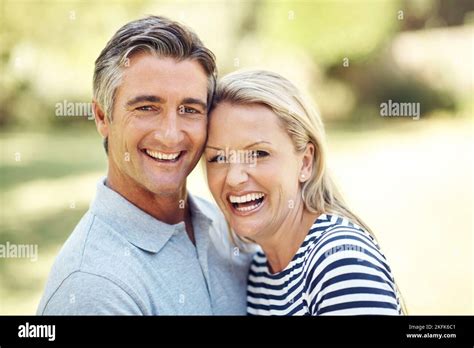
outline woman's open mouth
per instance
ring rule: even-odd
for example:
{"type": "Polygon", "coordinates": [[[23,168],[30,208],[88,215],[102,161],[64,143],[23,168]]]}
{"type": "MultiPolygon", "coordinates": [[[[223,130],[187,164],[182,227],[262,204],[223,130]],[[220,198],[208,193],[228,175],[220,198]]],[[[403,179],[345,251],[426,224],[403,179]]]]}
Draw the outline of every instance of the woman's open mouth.
{"type": "Polygon", "coordinates": [[[233,212],[239,215],[248,215],[253,213],[260,209],[264,202],[266,198],[265,194],[261,192],[254,192],[241,195],[228,195],[228,201],[232,208],[233,212]]]}
{"type": "Polygon", "coordinates": [[[173,153],[165,153],[157,151],[155,151],[147,149],[143,149],[142,152],[150,158],[158,162],[165,163],[174,163],[178,162],[184,153],[184,151],[177,152],[173,153]]]}

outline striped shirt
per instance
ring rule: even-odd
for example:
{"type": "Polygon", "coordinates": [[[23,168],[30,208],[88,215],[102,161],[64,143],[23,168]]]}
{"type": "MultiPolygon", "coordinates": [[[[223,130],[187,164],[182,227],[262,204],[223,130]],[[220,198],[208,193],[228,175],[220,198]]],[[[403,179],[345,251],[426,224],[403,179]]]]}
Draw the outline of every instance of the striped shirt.
{"type": "Polygon", "coordinates": [[[285,269],[273,275],[269,270],[265,254],[260,251],[255,254],[250,268],[247,291],[247,310],[250,315],[401,315],[401,307],[393,276],[385,258],[374,238],[364,230],[347,219],[336,215],[321,214],[316,220],[298,251],[285,269]]]}

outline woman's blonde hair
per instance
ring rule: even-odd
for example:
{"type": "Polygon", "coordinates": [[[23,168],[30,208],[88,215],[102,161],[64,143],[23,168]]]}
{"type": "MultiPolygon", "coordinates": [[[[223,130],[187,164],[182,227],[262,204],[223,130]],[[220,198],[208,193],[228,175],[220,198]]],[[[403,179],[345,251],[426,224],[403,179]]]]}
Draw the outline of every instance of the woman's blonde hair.
{"type": "MultiPolygon", "coordinates": [[[[290,137],[297,152],[301,152],[305,150],[308,143],[312,143],[315,147],[311,177],[302,185],[302,198],[306,209],[313,213],[321,213],[336,214],[347,218],[353,223],[361,227],[371,235],[377,244],[377,240],[369,227],[355,214],[348,208],[341,194],[335,185],[326,166],[326,144],[324,127],[319,113],[313,105],[291,82],[277,73],[261,70],[242,70],[227,75],[219,81],[214,98],[212,108],[216,107],[220,103],[227,102],[233,104],[259,104],[270,108],[278,117],[284,129],[290,137]]],[[[241,248],[246,241],[231,231],[232,240],[241,248]]],[[[406,306],[396,283],[394,283],[401,300],[402,312],[407,314],[406,306]]]]}

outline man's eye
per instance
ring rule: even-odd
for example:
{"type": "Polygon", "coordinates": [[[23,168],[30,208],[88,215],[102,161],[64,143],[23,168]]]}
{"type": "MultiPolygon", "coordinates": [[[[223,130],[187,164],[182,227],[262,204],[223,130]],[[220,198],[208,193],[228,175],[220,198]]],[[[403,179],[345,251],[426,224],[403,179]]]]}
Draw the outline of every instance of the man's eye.
{"type": "Polygon", "coordinates": [[[141,111],[154,111],[154,107],[153,106],[145,105],[146,106],[141,106],[136,108],[136,110],[141,111]]]}
{"type": "Polygon", "coordinates": [[[184,106],[180,106],[179,109],[179,113],[182,114],[200,114],[201,112],[193,108],[184,106]]]}

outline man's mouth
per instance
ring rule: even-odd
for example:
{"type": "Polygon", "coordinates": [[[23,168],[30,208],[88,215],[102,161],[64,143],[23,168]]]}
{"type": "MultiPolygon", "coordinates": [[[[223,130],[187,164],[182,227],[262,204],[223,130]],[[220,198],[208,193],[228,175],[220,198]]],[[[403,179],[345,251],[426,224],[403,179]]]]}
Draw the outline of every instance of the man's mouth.
{"type": "Polygon", "coordinates": [[[241,195],[228,195],[227,199],[234,211],[241,215],[247,215],[252,213],[258,210],[263,204],[266,198],[265,194],[261,192],[254,192],[241,195]]]}
{"type": "Polygon", "coordinates": [[[184,153],[184,151],[170,153],[166,153],[158,151],[156,151],[148,149],[143,149],[142,152],[146,154],[149,157],[156,161],[166,163],[173,163],[177,162],[181,158],[184,153]]]}

